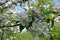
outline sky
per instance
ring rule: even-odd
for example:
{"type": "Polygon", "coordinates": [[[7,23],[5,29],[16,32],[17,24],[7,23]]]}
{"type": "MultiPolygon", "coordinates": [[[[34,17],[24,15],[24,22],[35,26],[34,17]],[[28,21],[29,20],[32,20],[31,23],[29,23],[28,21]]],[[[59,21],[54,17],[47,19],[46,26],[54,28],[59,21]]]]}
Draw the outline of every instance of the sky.
{"type": "Polygon", "coordinates": [[[53,0],[53,1],[55,4],[55,6],[60,5],[60,0],[53,0]]]}

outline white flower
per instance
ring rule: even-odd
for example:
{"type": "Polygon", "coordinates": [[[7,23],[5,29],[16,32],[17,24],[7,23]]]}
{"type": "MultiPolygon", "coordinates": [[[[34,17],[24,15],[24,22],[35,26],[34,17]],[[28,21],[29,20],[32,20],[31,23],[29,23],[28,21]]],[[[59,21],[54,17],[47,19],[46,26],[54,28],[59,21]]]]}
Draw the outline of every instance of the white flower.
{"type": "Polygon", "coordinates": [[[11,9],[8,11],[11,11],[13,13],[17,13],[17,12],[11,9]]]}
{"type": "Polygon", "coordinates": [[[29,7],[27,6],[23,7],[28,10],[29,10],[29,7]]]}
{"type": "Polygon", "coordinates": [[[54,21],[56,22],[60,22],[60,16],[59,16],[55,18],[54,21]]]}
{"type": "Polygon", "coordinates": [[[24,13],[17,13],[17,14],[20,18],[20,23],[25,26],[26,24],[27,26],[30,20],[26,12],[24,13]]]}
{"type": "Polygon", "coordinates": [[[5,39],[8,40],[10,39],[5,39]]]}
{"type": "Polygon", "coordinates": [[[31,10],[33,7],[34,6],[30,6],[31,10]]]}
{"type": "Polygon", "coordinates": [[[2,32],[2,29],[0,29],[0,32],[2,32]]]}
{"type": "Polygon", "coordinates": [[[33,7],[32,10],[36,13],[40,13],[40,11],[36,8],[38,7],[33,7]]]}
{"type": "Polygon", "coordinates": [[[39,21],[38,22],[34,21],[32,25],[33,29],[35,30],[41,27],[41,25],[39,21]]]}
{"type": "Polygon", "coordinates": [[[6,7],[12,4],[12,2],[10,1],[6,3],[5,4],[6,7]]]}
{"type": "Polygon", "coordinates": [[[49,8],[50,5],[44,5],[42,6],[46,9],[49,8]]]}

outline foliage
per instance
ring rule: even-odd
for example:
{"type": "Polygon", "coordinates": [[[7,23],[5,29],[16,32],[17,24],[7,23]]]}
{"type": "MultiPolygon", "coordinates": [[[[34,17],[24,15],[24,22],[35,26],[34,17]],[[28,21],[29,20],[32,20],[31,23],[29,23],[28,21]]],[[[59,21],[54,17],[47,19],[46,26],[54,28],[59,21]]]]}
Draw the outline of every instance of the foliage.
{"type": "Polygon", "coordinates": [[[59,15],[60,15],[60,13],[59,13],[56,11],[55,10],[53,7],[54,7],[54,3],[53,3],[49,0],[34,0],[36,1],[30,0],[1,0],[0,3],[0,30],[1,28],[0,32],[0,36],[1,34],[0,39],[3,40],[59,40],[60,38],[60,34],[59,36],[60,32],[59,29],[60,31],[60,22],[55,23],[57,22],[55,21],[59,21],[54,19],[59,15]],[[26,28],[25,30],[23,29],[26,28]],[[24,31],[27,30],[26,32],[24,31]]]}

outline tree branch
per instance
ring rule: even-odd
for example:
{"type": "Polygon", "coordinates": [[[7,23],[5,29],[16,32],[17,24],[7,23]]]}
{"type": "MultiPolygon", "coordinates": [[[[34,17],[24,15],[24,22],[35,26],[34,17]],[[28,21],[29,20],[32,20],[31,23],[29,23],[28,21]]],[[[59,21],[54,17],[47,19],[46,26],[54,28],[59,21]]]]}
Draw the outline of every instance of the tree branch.
{"type": "Polygon", "coordinates": [[[20,25],[21,24],[16,24],[12,25],[6,25],[0,26],[0,28],[8,27],[12,27],[20,25]]]}

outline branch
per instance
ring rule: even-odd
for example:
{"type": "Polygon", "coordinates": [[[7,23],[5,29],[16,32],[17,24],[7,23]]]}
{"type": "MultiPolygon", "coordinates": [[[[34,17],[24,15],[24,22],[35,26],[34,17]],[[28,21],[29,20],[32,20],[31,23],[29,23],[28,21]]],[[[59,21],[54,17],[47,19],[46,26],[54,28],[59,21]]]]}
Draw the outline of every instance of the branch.
{"type": "Polygon", "coordinates": [[[12,25],[6,25],[0,26],[0,28],[8,27],[12,27],[20,25],[21,24],[16,24],[12,25]]]}

